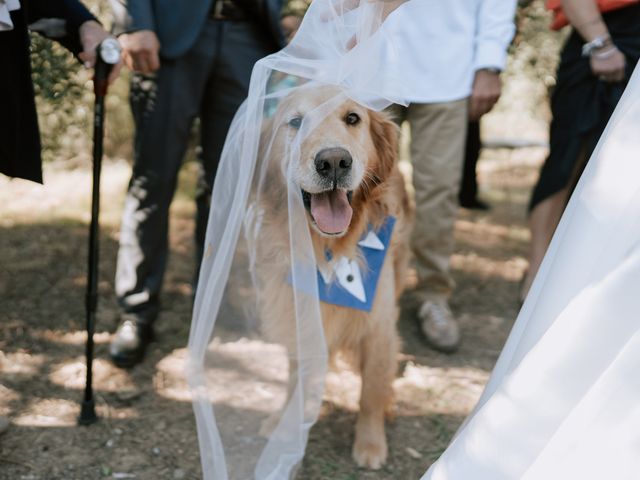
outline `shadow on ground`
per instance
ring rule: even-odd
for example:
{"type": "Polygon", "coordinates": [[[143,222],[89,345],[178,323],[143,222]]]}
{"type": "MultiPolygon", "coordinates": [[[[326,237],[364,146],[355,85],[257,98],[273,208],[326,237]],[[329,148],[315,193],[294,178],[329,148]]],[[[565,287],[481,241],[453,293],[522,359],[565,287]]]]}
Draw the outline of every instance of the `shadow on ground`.
{"type": "Polygon", "coordinates": [[[191,312],[190,284],[193,264],[192,256],[173,251],[166,282],[163,313],[157,324],[157,342],[153,344],[145,363],[129,371],[118,370],[108,362],[108,333],[116,327],[117,311],[113,290],[114,271],[117,243],[108,227],[101,232],[99,290],[99,302],[96,327],[95,395],[100,422],[88,427],[76,427],[85,375],[84,361],[85,291],[86,287],[88,227],[76,221],[56,222],[51,224],[41,223],[0,228],[0,295],[2,299],[2,320],[0,324],[0,370],[3,374],[0,389],[0,413],[11,416],[13,424],[0,439],[0,479],[75,479],[118,478],[114,473],[128,473],[140,479],[181,478],[200,478],[197,441],[191,403],[172,400],[162,395],[164,376],[157,368],[157,363],[174,350],[186,344],[191,312]]]}
{"type": "MultiPolygon", "coordinates": [[[[87,428],[76,426],[85,374],[83,358],[88,227],[78,214],[71,219],[38,217],[31,223],[19,223],[19,215],[0,222],[0,296],[2,303],[0,327],[0,415],[9,415],[13,424],[0,438],[0,480],[88,480],[102,478],[133,478],[140,480],[201,478],[197,437],[192,409],[182,374],[191,313],[193,208],[182,205],[172,213],[171,254],[164,285],[162,314],[156,325],[157,337],[144,363],[127,372],[116,368],[108,360],[108,342],[117,320],[117,305],[112,288],[117,247],[117,219],[121,205],[110,197],[101,233],[99,295],[96,335],[95,391],[100,422],[87,428]]],[[[518,283],[523,271],[528,238],[524,222],[524,187],[498,171],[480,178],[493,209],[486,213],[461,211],[456,227],[456,251],[451,261],[457,286],[450,303],[460,321],[464,343],[454,355],[439,354],[427,346],[416,322],[417,304],[409,292],[402,297],[399,327],[403,345],[395,388],[398,402],[395,420],[388,422],[389,462],[377,473],[358,469],[350,458],[356,412],[347,405],[324,403],[321,417],[311,431],[307,452],[298,477],[303,480],[418,479],[442,452],[480,394],[516,316],[518,283]]],[[[113,190],[124,190],[125,174],[120,173],[113,190]]]]}

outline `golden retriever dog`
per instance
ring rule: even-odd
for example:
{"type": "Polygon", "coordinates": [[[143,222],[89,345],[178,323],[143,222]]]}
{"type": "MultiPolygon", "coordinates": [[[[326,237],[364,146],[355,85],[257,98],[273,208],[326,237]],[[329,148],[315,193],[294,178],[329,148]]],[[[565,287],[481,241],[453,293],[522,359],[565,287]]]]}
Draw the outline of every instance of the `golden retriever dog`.
{"type": "MultiPolygon", "coordinates": [[[[260,195],[256,201],[261,207],[261,239],[258,243],[255,266],[259,295],[258,305],[264,334],[272,341],[282,343],[290,349],[295,349],[293,298],[292,288],[287,278],[290,273],[288,217],[278,205],[287,205],[287,191],[282,164],[288,156],[306,114],[329,101],[334,103],[309,132],[301,132],[303,137],[288,166],[303,201],[318,269],[331,272],[331,261],[343,257],[362,262],[361,248],[358,243],[371,227],[375,230],[391,215],[396,221],[381,272],[371,310],[367,311],[321,302],[321,313],[328,350],[331,356],[340,353],[349,358],[362,379],[360,410],[357,418],[353,457],[359,466],[378,469],[385,463],[388,451],[385,434],[385,414],[392,405],[392,382],[396,373],[399,342],[396,326],[399,313],[397,302],[402,292],[409,252],[408,241],[412,212],[402,176],[397,167],[398,129],[386,114],[372,111],[345,97],[338,99],[339,90],[334,87],[314,87],[290,95],[283,100],[263,131],[261,151],[268,159],[260,195]],[[326,251],[332,252],[332,258],[327,258],[326,251]]],[[[290,373],[295,371],[295,365],[290,365],[290,373]]]]}

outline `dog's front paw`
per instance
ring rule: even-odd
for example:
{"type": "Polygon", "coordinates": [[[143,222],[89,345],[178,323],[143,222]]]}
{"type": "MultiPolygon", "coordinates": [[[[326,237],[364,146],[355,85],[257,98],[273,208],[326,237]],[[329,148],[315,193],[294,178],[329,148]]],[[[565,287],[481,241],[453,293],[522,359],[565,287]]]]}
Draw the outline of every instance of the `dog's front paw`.
{"type": "Polygon", "coordinates": [[[353,448],[353,458],[359,466],[375,470],[379,469],[385,464],[388,453],[387,445],[384,436],[378,439],[370,438],[357,438],[353,448]]]}

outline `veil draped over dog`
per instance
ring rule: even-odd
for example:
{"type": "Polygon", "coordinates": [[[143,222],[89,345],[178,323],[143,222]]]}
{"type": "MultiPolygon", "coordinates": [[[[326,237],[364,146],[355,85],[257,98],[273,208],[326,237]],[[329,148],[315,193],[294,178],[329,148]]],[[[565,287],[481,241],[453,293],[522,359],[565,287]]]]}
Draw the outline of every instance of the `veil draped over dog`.
{"type": "Polygon", "coordinates": [[[599,480],[604,479],[629,480],[638,478],[640,464],[640,317],[640,67],[635,72],[588,165],[560,223],[544,261],[479,403],[442,456],[424,476],[423,480],[541,480],[566,479],[599,480]]]}
{"type": "MultiPolygon", "coordinates": [[[[189,340],[187,374],[194,402],[204,479],[290,479],[303,456],[309,431],[316,419],[323,395],[327,356],[318,297],[318,273],[302,191],[292,180],[303,141],[331,112],[348,98],[376,111],[394,103],[405,103],[398,55],[383,22],[403,0],[315,0],[290,46],[258,62],[253,70],[248,97],[237,113],[228,134],[216,176],[189,340]],[[285,110],[288,98],[304,99],[326,85],[322,100],[312,111],[285,110]],[[288,312],[287,318],[274,318],[274,313],[288,312]]],[[[330,229],[345,221],[345,197],[315,206],[330,229]]]]}
{"type": "MultiPolygon", "coordinates": [[[[397,51],[386,27],[393,19],[393,8],[409,8],[413,1],[355,0],[314,0],[295,39],[285,50],[261,60],[254,69],[248,98],[237,114],[227,137],[215,183],[189,342],[188,375],[196,416],[204,479],[287,479],[293,475],[304,454],[309,431],[317,417],[323,394],[327,357],[318,296],[319,278],[302,191],[292,180],[303,140],[348,97],[373,110],[404,101],[402,62],[408,52],[397,51]],[[284,108],[291,97],[306,99],[321,85],[333,86],[313,110],[301,112],[284,108]],[[290,312],[290,320],[265,325],[261,313],[272,308],[277,312],[290,312]]],[[[429,480],[478,480],[635,478],[640,468],[640,383],[635,380],[640,362],[640,296],[636,291],[640,281],[640,74],[636,71],[590,162],[558,228],[550,249],[481,399],[444,454],[423,477],[429,480]]]]}

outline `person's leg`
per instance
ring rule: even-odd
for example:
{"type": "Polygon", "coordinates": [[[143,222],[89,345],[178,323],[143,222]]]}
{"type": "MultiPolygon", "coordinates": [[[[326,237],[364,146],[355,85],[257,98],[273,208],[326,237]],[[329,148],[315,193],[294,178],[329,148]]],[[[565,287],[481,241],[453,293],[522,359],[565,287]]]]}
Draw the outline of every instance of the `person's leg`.
{"type": "MultiPolygon", "coordinates": [[[[570,197],[578,182],[593,147],[589,147],[589,141],[584,141],[575,163],[571,177],[567,186],[536,204],[530,212],[529,225],[531,235],[529,251],[529,264],[522,281],[519,301],[524,302],[542,262],[555,231],[563,214],[570,197]]],[[[593,139],[590,144],[595,145],[593,139]]]]}
{"type": "Polygon", "coordinates": [[[413,104],[409,106],[408,117],[411,128],[411,154],[413,166],[413,180],[415,192],[416,217],[412,240],[412,245],[418,277],[416,293],[422,304],[419,313],[422,329],[428,341],[436,348],[443,351],[451,351],[458,346],[460,337],[458,326],[449,309],[447,301],[454,285],[450,272],[450,256],[454,248],[453,230],[458,208],[458,192],[462,170],[467,122],[467,99],[435,104],[413,104]]]}
{"type": "Polygon", "coordinates": [[[460,206],[471,209],[486,210],[489,208],[487,204],[479,200],[477,196],[478,192],[477,178],[477,174],[476,170],[481,150],[480,125],[480,121],[470,121],[468,124],[467,136],[465,144],[465,156],[460,191],[458,196],[460,206]]]}
{"type": "Polygon", "coordinates": [[[136,130],[135,135],[133,172],[125,201],[116,270],[115,289],[123,313],[122,322],[111,344],[110,353],[115,363],[120,366],[131,366],[140,360],[151,335],[151,325],[159,312],[159,297],[168,255],[169,208],[174,194],[178,172],[185,152],[192,123],[197,114],[206,78],[207,64],[213,61],[211,53],[208,58],[190,52],[176,61],[163,61],[160,69],[154,77],[133,76],[130,97],[136,130]]]}
{"type": "Polygon", "coordinates": [[[529,264],[528,269],[523,280],[520,295],[523,302],[528,292],[541,264],[549,244],[564,210],[566,203],[569,189],[565,188],[547,198],[535,206],[530,214],[529,222],[529,226],[531,234],[529,258],[529,264]]]}
{"type": "MultiPolygon", "coordinates": [[[[201,125],[201,152],[200,159],[202,166],[196,197],[197,206],[196,223],[196,260],[198,267],[203,254],[212,190],[217,168],[228,131],[236,111],[247,96],[253,66],[261,58],[270,53],[271,43],[266,40],[262,31],[249,22],[235,22],[217,21],[221,28],[218,56],[218,62],[207,82],[200,111],[201,125]]],[[[197,285],[197,270],[194,285],[197,285]]]]}

